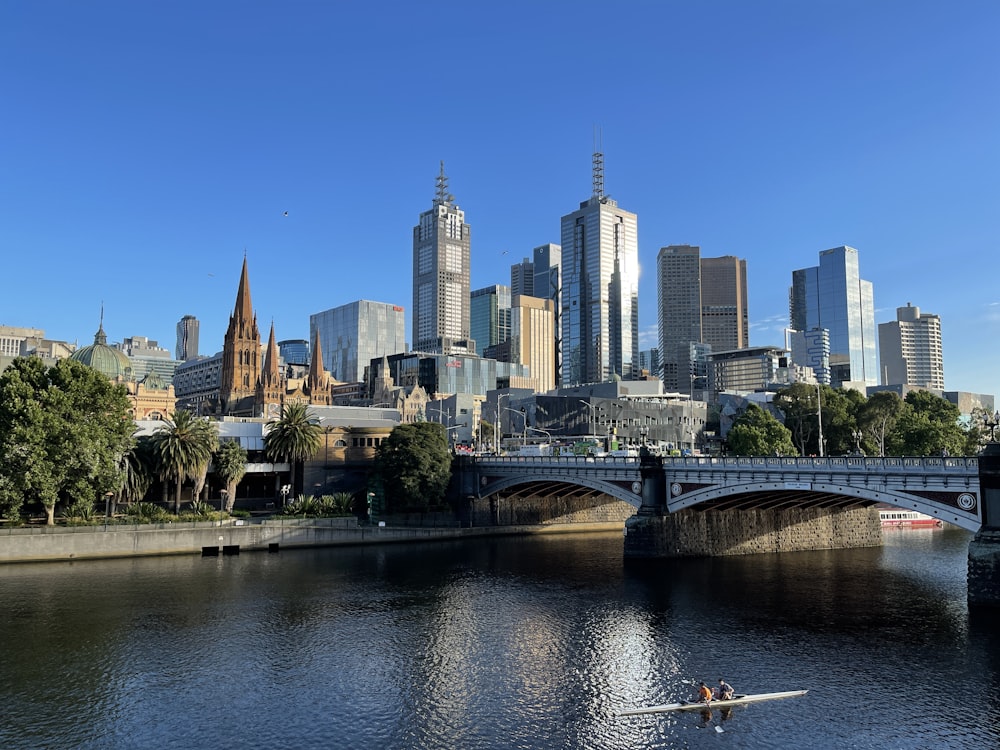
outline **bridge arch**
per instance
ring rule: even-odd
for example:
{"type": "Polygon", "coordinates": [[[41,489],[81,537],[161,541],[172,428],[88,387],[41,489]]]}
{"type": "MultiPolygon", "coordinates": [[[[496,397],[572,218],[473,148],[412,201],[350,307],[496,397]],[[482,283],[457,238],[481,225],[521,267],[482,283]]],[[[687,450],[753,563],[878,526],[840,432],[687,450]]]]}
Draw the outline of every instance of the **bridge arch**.
{"type": "Polygon", "coordinates": [[[485,499],[515,487],[526,486],[538,486],[543,484],[549,487],[557,486],[584,487],[610,496],[627,503],[638,509],[641,505],[641,495],[632,490],[631,487],[627,489],[614,482],[585,476],[573,477],[566,477],[541,481],[537,477],[523,476],[512,476],[485,483],[480,487],[479,498],[485,499]]]}

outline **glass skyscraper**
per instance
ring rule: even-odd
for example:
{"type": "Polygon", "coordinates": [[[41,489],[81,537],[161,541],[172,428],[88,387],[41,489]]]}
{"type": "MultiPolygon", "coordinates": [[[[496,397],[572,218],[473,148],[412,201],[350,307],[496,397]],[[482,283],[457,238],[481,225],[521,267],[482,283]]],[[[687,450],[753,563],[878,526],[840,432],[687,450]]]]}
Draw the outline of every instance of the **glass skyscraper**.
{"type": "Polygon", "coordinates": [[[638,257],[637,216],[618,207],[617,202],[603,194],[603,156],[598,153],[594,155],[594,188],[592,196],[575,211],[561,218],[561,265],[562,287],[560,311],[561,333],[561,384],[565,386],[608,381],[615,376],[630,380],[635,376],[638,364],[638,257]]]}
{"type": "Polygon", "coordinates": [[[876,329],[874,317],[873,287],[871,282],[860,279],[858,250],[847,246],[841,246],[820,252],[820,266],[793,271],[790,295],[790,327],[797,331],[809,331],[820,328],[829,330],[830,358],[830,379],[832,387],[840,387],[846,383],[878,384],[876,329]]]}
{"type": "Polygon", "coordinates": [[[470,332],[470,264],[471,230],[464,218],[464,212],[454,202],[454,196],[448,193],[448,184],[442,161],[432,208],[420,214],[419,224],[413,228],[413,255],[412,344],[414,350],[432,353],[463,353],[471,351],[470,332]]]}
{"type": "Polygon", "coordinates": [[[487,347],[505,343],[511,336],[511,288],[503,285],[492,285],[472,292],[470,304],[470,328],[472,338],[475,342],[478,354],[482,356],[487,347]]]}
{"type": "Polygon", "coordinates": [[[371,361],[385,356],[406,352],[404,307],[385,303],[361,300],[315,314],[310,316],[310,333],[312,341],[319,330],[323,364],[334,378],[342,382],[365,382],[365,371],[371,361]]]}

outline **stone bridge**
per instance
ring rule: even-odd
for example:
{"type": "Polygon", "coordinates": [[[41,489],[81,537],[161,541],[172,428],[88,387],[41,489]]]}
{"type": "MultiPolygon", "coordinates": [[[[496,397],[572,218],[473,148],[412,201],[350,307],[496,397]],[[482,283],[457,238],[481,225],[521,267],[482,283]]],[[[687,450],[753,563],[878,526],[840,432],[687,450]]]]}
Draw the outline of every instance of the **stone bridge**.
{"type": "Polygon", "coordinates": [[[881,503],[914,510],[971,531],[978,531],[983,524],[977,457],[667,457],[649,456],[638,458],[555,456],[478,456],[462,460],[458,469],[462,495],[475,502],[524,485],[534,494],[556,494],[583,487],[624,501],[635,507],[640,515],[665,515],[687,510],[785,510],[798,508],[849,509],[869,507],[881,503]]]}

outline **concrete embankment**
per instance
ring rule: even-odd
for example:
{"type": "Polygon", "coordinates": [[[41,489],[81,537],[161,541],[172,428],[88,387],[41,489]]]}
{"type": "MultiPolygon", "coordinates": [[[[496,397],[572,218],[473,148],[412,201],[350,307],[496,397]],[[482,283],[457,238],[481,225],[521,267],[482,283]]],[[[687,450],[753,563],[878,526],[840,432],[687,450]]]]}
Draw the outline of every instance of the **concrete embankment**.
{"type": "Polygon", "coordinates": [[[13,528],[0,531],[0,563],[59,561],[182,554],[232,554],[245,551],[277,551],[286,548],[435,541],[487,536],[621,531],[622,524],[586,523],[470,528],[444,527],[422,528],[360,525],[355,518],[327,519],[272,519],[252,522],[232,519],[221,522],[208,522],[70,527],[13,528]]]}

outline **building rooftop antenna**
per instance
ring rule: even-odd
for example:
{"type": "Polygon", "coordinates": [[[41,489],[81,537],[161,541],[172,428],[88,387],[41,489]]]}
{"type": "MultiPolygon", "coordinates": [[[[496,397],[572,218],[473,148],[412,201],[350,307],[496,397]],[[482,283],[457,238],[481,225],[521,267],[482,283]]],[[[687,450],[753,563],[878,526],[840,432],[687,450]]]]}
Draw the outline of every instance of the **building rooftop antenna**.
{"type": "Polygon", "coordinates": [[[602,128],[595,127],[594,139],[593,168],[593,196],[601,201],[604,197],[604,162],[602,150],[602,128]]]}
{"type": "Polygon", "coordinates": [[[443,159],[440,162],[440,172],[436,180],[436,194],[434,202],[435,205],[449,205],[453,200],[453,196],[448,193],[448,179],[445,173],[443,159]]]}

